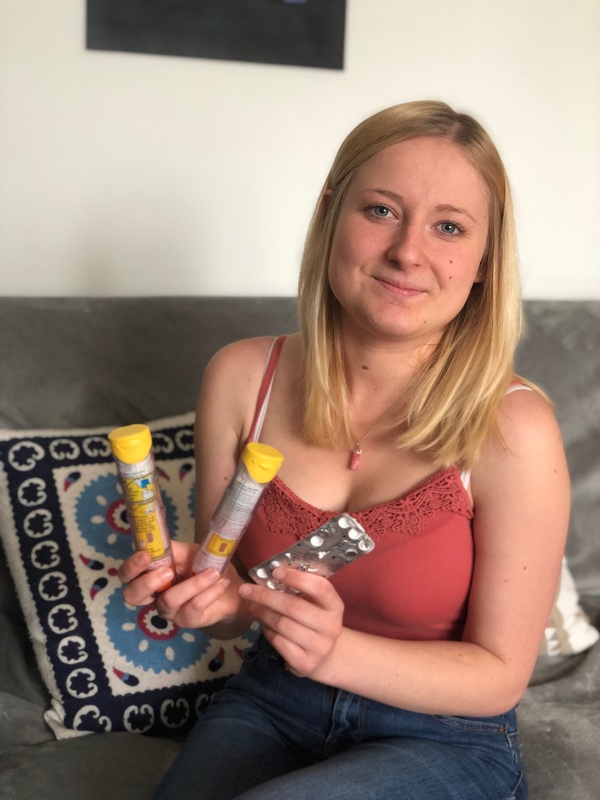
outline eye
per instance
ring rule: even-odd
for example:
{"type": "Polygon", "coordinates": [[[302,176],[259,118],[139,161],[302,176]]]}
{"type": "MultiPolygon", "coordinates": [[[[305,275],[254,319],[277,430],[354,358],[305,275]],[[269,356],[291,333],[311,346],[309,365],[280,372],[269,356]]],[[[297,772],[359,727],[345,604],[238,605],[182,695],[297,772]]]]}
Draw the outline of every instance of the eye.
{"type": "Polygon", "coordinates": [[[456,236],[463,232],[463,229],[456,223],[448,221],[444,221],[438,225],[439,230],[444,234],[450,236],[456,236]]]}
{"type": "Polygon", "coordinates": [[[385,205],[381,204],[374,204],[368,206],[366,210],[368,214],[369,214],[379,219],[386,219],[392,215],[391,209],[385,205]]]}

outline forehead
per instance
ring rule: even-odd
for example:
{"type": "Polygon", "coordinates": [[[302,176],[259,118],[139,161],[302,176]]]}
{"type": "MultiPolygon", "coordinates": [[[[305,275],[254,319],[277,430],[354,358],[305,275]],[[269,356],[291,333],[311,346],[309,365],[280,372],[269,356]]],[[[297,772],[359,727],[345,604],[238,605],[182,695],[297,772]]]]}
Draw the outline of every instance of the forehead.
{"type": "Polygon", "coordinates": [[[455,203],[459,200],[488,205],[489,193],[480,173],[458,145],[449,139],[438,137],[418,137],[390,145],[367,160],[356,172],[350,185],[358,191],[380,188],[397,192],[403,196],[407,193],[418,192],[421,197],[440,203],[455,203]]]}

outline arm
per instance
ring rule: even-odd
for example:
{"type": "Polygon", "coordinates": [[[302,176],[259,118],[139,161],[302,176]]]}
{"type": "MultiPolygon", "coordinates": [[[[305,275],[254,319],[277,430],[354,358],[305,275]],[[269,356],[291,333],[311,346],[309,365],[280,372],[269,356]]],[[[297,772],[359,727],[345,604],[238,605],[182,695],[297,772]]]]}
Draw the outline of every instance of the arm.
{"type": "MultiPolygon", "coordinates": [[[[208,530],[211,516],[216,508],[237,464],[242,444],[250,428],[267,352],[272,339],[260,338],[237,342],[218,352],[206,368],[197,402],[195,431],[196,475],[196,517],[195,540],[200,543],[208,530]]],[[[179,581],[160,595],[156,603],[159,613],[184,627],[203,627],[211,635],[221,638],[233,638],[248,628],[253,619],[238,591],[242,581],[234,566],[230,563],[222,577],[214,569],[190,576],[190,566],[198,546],[173,542],[173,552],[179,581]]],[[[125,599],[133,605],[151,602],[153,593],[166,581],[159,571],[141,574],[150,561],[146,553],[136,553],[120,567],[121,579],[128,584],[125,590],[125,599]]]]}
{"type": "Polygon", "coordinates": [[[272,643],[295,672],[394,706],[425,713],[486,716],[502,713],[516,704],[528,683],[555,593],[567,531],[569,508],[568,474],[559,430],[546,402],[531,392],[515,392],[504,400],[499,421],[505,444],[490,441],[472,473],[475,510],[474,531],[476,557],[466,625],[462,641],[425,642],[388,640],[342,628],[339,598],[328,581],[288,570],[285,581],[302,591],[306,600],[256,587],[241,590],[257,604],[256,612],[272,643]]]}

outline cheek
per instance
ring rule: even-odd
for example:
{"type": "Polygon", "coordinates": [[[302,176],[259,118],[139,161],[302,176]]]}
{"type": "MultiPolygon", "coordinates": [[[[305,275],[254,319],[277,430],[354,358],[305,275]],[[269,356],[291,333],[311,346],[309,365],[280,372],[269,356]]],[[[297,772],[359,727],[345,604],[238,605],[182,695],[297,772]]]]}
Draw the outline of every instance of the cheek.
{"type": "Polygon", "coordinates": [[[350,247],[349,237],[345,234],[343,230],[339,228],[333,238],[330,257],[330,264],[338,264],[348,258],[348,254],[351,248],[350,247]]]}
{"type": "Polygon", "coordinates": [[[447,272],[449,280],[453,280],[456,283],[462,283],[471,285],[479,280],[477,276],[484,253],[484,247],[478,244],[465,251],[461,257],[453,256],[448,262],[447,272]]]}
{"type": "Polygon", "coordinates": [[[352,261],[346,248],[348,244],[343,240],[339,238],[333,244],[330,256],[328,270],[328,281],[331,291],[338,302],[344,304],[352,287],[353,281],[353,271],[350,267],[352,261]]]}
{"type": "Polygon", "coordinates": [[[365,226],[354,218],[350,218],[346,215],[342,215],[338,221],[332,241],[330,261],[334,261],[343,267],[350,266],[357,261],[361,261],[361,256],[368,247],[367,243],[373,240],[372,231],[365,230],[365,226]]]}
{"type": "Polygon", "coordinates": [[[340,298],[340,289],[343,287],[344,283],[341,279],[340,274],[339,264],[333,257],[333,251],[330,259],[328,271],[328,280],[330,288],[334,295],[339,300],[340,298]]]}
{"type": "Polygon", "coordinates": [[[349,271],[348,266],[351,262],[349,243],[347,238],[342,235],[336,235],[333,240],[329,260],[328,272],[329,280],[331,284],[339,282],[345,275],[346,277],[349,271]]]}

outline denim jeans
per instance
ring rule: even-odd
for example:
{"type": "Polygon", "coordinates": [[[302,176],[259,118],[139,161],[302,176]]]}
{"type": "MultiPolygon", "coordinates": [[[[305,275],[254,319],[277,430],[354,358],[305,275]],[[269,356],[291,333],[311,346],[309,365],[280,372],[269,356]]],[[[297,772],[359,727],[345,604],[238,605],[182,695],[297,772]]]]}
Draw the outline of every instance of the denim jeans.
{"type": "Polygon", "coordinates": [[[527,800],[527,788],[517,742],[515,710],[496,717],[483,718],[430,715],[401,710],[289,674],[280,657],[261,636],[250,649],[241,670],[214,699],[189,736],[184,747],[160,785],[154,800],[312,800],[319,797],[341,800],[527,800]]]}

